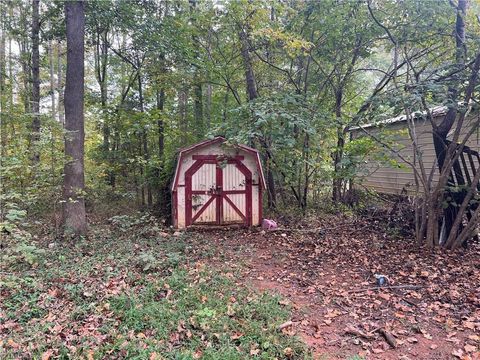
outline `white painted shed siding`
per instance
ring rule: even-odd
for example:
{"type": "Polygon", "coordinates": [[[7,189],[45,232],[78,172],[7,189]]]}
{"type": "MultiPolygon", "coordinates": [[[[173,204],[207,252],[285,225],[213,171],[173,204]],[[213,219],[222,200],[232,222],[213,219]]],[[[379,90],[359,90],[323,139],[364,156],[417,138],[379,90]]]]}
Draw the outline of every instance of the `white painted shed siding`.
{"type": "MultiPolygon", "coordinates": [[[[230,190],[246,190],[246,179],[243,173],[237,168],[235,164],[227,164],[223,170],[223,190],[227,191],[230,190]]],[[[243,222],[242,218],[235,210],[230,204],[227,200],[223,199],[223,218],[225,222],[243,222]]],[[[246,196],[243,194],[231,194],[227,196],[244,215],[246,212],[246,196]]]]}
{"type": "MultiPolygon", "coordinates": [[[[208,191],[212,188],[216,188],[216,164],[204,164],[192,177],[192,190],[208,191]]],[[[216,217],[216,202],[212,201],[203,212],[199,215],[197,222],[201,223],[214,221],[216,217]]],[[[192,215],[193,217],[200,211],[202,207],[211,197],[211,195],[192,195],[192,215]]]]}

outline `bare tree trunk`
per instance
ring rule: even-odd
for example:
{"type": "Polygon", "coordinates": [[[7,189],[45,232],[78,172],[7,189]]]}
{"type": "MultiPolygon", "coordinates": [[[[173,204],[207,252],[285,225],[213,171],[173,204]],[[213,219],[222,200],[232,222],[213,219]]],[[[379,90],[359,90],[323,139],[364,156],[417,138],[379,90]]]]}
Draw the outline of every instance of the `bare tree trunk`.
{"type": "Polygon", "coordinates": [[[32,125],[32,139],[31,137],[32,161],[36,165],[40,159],[39,147],[40,133],[40,111],[39,107],[40,99],[40,81],[39,36],[40,27],[39,16],[39,0],[33,0],[32,23],[32,110],[33,114],[32,125]]]}
{"type": "Polygon", "coordinates": [[[212,118],[211,120],[212,113],[211,115],[212,109],[212,97],[213,89],[211,84],[207,84],[206,87],[206,99],[205,104],[206,120],[206,124],[205,124],[207,131],[210,129],[211,123],[212,118]]]}
{"type": "Polygon", "coordinates": [[[164,165],[165,159],[164,160],[165,144],[165,131],[163,117],[164,116],[165,92],[162,87],[157,93],[157,108],[160,112],[160,116],[157,122],[158,128],[158,155],[160,164],[156,172],[158,188],[157,189],[157,202],[156,206],[161,217],[168,219],[171,213],[169,205],[169,197],[170,193],[169,188],[169,180],[166,173],[162,178],[161,172],[166,170],[164,165]]]}
{"type": "MultiPolygon", "coordinates": [[[[194,74],[193,78],[194,86],[193,94],[194,104],[194,131],[197,139],[201,139],[204,135],[203,112],[203,99],[202,80],[200,76],[200,72],[199,65],[196,63],[193,64],[194,70],[194,74]]],[[[196,26],[196,18],[195,16],[197,4],[197,0],[189,0],[190,6],[190,20],[193,26],[196,26]]],[[[192,34],[192,40],[195,62],[198,62],[199,57],[199,53],[196,44],[198,43],[198,39],[194,32],[192,34]]]]}
{"type": "Polygon", "coordinates": [[[244,29],[240,29],[239,35],[241,42],[241,53],[243,60],[245,71],[245,76],[247,95],[249,101],[255,100],[258,96],[258,93],[255,80],[255,77],[252,64],[249,47],[248,36],[244,29]]]}
{"type": "MultiPolygon", "coordinates": [[[[164,130],[164,122],[162,117],[163,113],[159,118],[157,122],[158,130],[158,151],[159,149],[158,155],[161,162],[164,156],[164,135],[165,137],[164,130]]],[[[165,92],[163,88],[157,92],[157,108],[160,112],[164,112],[165,92]]]]}
{"type": "MultiPolygon", "coordinates": [[[[142,196],[144,197],[145,191],[147,196],[147,203],[148,207],[152,207],[153,203],[152,190],[150,182],[151,180],[148,172],[150,156],[148,148],[148,142],[147,131],[145,126],[143,126],[141,134],[141,147],[143,151],[143,158],[146,164],[145,169],[143,163],[141,166],[141,174],[145,176],[143,180],[142,191],[142,196]]],[[[139,70],[138,79],[138,84],[140,107],[140,111],[144,114],[144,97],[143,90],[142,75],[139,70]]],[[[142,205],[144,205],[144,199],[142,201],[142,205]]],[[[140,68],[140,63],[137,67],[140,68]]]]}
{"type": "MultiPolygon", "coordinates": [[[[5,99],[6,95],[6,80],[5,82],[6,74],[6,33],[5,24],[3,20],[0,24],[0,32],[1,30],[0,37],[0,114],[6,112],[6,103],[5,99]]],[[[0,17],[5,20],[6,17],[5,4],[0,3],[0,17]]],[[[3,120],[2,123],[3,126],[3,120]]]]}
{"type": "Polygon", "coordinates": [[[225,92],[223,104],[222,114],[223,122],[226,123],[227,123],[228,104],[229,98],[229,92],[230,92],[228,88],[225,88],[225,92]]]}
{"type": "Polygon", "coordinates": [[[24,106],[25,113],[30,114],[31,112],[31,66],[31,56],[32,50],[30,47],[30,43],[29,38],[32,36],[27,36],[28,32],[28,24],[27,15],[24,10],[20,7],[19,16],[19,20],[22,24],[23,32],[23,36],[18,39],[18,44],[20,51],[20,61],[22,69],[22,76],[23,88],[21,92],[21,96],[24,106]]]}
{"type": "Polygon", "coordinates": [[[84,32],[85,24],[84,1],[67,1],[65,5],[67,48],[67,63],[65,93],[65,154],[67,158],[64,168],[64,180],[63,195],[64,199],[63,212],[63,218],[64,234],[78,237],[86,234],[87,228],[84,193],[84,72],[84,32]]]}
{"type": "MultiPolygon", "coordinates": [[[[102,130],[103,138],[103,153],[108,164],[111,164],[110,143],[110,128],[107,111],[108,91],[107,75],[108,57],[108,27],[101,30],[98,24],[97,26],[94,41],[94,49],[95,71],[97,82],[100,88],[100,97],[103,122],[102,130]]],[[[108,184],[113,187],[115,182],[113,171],[109,167],[107,180],[108,184]]]]}
{"type": "MultiPolygon", "coordinates": [[[[6,66],[6,33],[5,24],[2,20],[0,31],[1,31],[0,38],[0,114],[6,114],[7,110],[6,103],[6,66]]],[[[6,152],[7,141],[6,122],[3,117],[0,122],[0,141],[1,151],[0,153],[1,157],[0,161],[4,159],[6,152]]],[[[4,20],[6,17],[5,4],[0,3],[0,15],[4,20]]],[[[4,215],[3,214],[3,201],[0,201],[0,214],[4,215]]],[[[1,178],[0,178],[2,193],[5,185],[1,178]]],[[[0,167],[3,164],[0,162],[0,167]]]]}
{"type": "MultiPolygon", "coordinates": [[[[12,107],[14,103],[14,93],[15,89],[13,79],[13,67],[12,44],[12,40],[11,36],[9,36],[8,41],[9,57],[8,55],[9,72],[10,94],[10,107],[12,107]]],[[[9,14],[11,18],[13,15],[13,11],[11,6],[9,14]]]]}
{"type": "Polygon", "coordinates": [[[63,64],[62,63],[62,48],[60,40],[57,44],[57,89],[59,97],[57,107],[58,105],[58,117],[60,124],[65,125],[64,106],[63,76],[62,69],[63,64]]]}
{"type": "Polygon", "coordinates": [[[54,56],[53,41],[49,39],[48,53],[49,51],[49,57],[50,79],[50,88],[51,104],[51,108],[52,118],[55,119],[57,118],[56,111],[55,91],[56,85],[55,86],[54,71],[54,56]]]}
{"type": "MultiPolygon", "coordinates": [[[[456,49],[456,65],[459,69],[464,65],[466,53],[465,48],[465,21],[467,5],[467,0],[459,0],[458,2],[455,31],[456,49]]],[[[457,113],[457,106],[459,87],[461,79],[456,79],[455,84],[448,89],[449,103],[448,107],[449,107],[447,114],[444,119],[438,127],[439,128],[434,129],[434,136],[443,140],[446,138],[454,123],[457,113]]]]}
{"type": "Polygon", "coordinates": [[[310,161],[310,139],[309,134],[305,134],[304,145],[303,149],[304,165],[304,173],[305,171],[304,179],[303,194],[302,199],[302,203],[301,205],[304,212],[307,208],[308,202],[308,193],[310,185],[310,165],[309,167],[310,161]]]}
{"type": "Polygon", "coordinates": [[[182,139],[185,144],[187,141],[188,122],[187,115],[187,105],[188,95],[187,90],[185,84],[181,84],[181,87],[178,92],[178,109],[180,126],[182,139]]]}
{"type": "MultiPolygon", "coordinates": [[[[437,126],[432,122],[433,141],[437,158],[438,165],[441,171],[445,168],[445,162],[452,154],[453,147],[455,141],[451,143],[452,148],[448,150],[447,139],[448,135],[454,124],[458,113],[458,104],[459,89],[461,85],[461,78],[455,78],[452,85],[449,86],[448,91],[449,107],[446,115],[442,122],[437,126]]],[[[438,224],[440,216],[443,212],[443,220],[447,235],[448,237],[457,216],[463,216],[458,213],[456,208],[452,206],[442,209],[442,204],[444,189],[440,189],[437,184],[437,188],[430,196],[429,222],[426,235],[427,245],[432,246],[437,246],[442,241],[439,237],[438,224]]],[[[464,65],[465,61],[465,21],[467,5],[467,0],[458,0],[455,30],[456,50],[456,64],[457,69],[461,69],[464,65]]],[[[439,179],[439,183],[447,183],[447,178],[439,179]]],[[[450,171],[444,171],[444,177],[449,177],[450,171]]]]}
{"type": "Polygon", "coordinates": [[[195,127],[197,138],[200,139],[202,138],[204,134],[203,111],[203,95],[202,86],[199,79],[198,75],[195,76],[194,95],[194,113],[195,127]]]}

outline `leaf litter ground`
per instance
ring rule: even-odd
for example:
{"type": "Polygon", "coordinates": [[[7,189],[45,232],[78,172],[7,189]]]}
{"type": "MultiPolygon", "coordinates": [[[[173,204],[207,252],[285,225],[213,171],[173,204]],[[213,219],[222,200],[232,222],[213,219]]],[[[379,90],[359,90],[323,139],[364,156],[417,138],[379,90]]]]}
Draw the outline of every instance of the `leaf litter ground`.
{"type": "Polygon", "coordinates": [[[480,245],[475,243],[467,250],[448,252],[419,248],[412,242],[401,238],[370,219],[330,216],[322,220],[308,218],[294,224],[295,228],[271,232],[259,231],[222,231],[206,234],[217,250],[217,263],[240,268],[245,282],[254,284],[258,289],[276,292],[284,297],[283,303],[293,306],[292,325],[284,328],[283,333],[300,335],[311,348],[318,359],[346,359],[350,358],[385,359],[480,359],[480,245]],[[388,284],[381,288],[377,287],[375,274],[386,275],[388,284]]]}
{"type": "Polygon", "coordinates": [[[76,243],[54,242],[49,234],[39,234],[37,246],[47,249],[46,257],[32,268],[20,262],[0,267],[0,359],[7,359],[162,359],[206,359],[229,360],[255,357],[261,359],[297,359],[310,358],[309,351],[300,339],[278,331],[277,326],[288,320],[291,315],[290,308],[281,305],[279,296],[256,292],[241,284],[235,269],[224,266],[220,268],[209,266],[207,262],[213,251],[202,239],[190,234],[163,233],[154,221],[117,217],[108,224],[100,223],[92,224],[88,239],[76,243]]]}
{"type": "Polygon", "coordinates": [[[243,359],[247,358],[272,359],[320,359],[478,359],[480,340],[480,250],[478,245],[453,253],[417,248],[412,242],[399,238],[395,229],[387,229],[373,220],[339,215],[297,219],[289,230],[266,232],[258,230],[189,231],[182,235],[163,232],[155,221],[138,219],[129,222],[127,217],[119,217],[114,221],[93,223],[89,239],[75,244],[54,242],[48,233],[40,234],[38,245],[47,249],[48,254],[44,262],[33,268],[18,267],[0,268],[0,358],[5,358],[162,359],[243,359]],[[377,290],[375,274],[386,275],[387,286],[377,290]],[[299,342],[299,337],[308,345],[308,349],[299,342]]]}

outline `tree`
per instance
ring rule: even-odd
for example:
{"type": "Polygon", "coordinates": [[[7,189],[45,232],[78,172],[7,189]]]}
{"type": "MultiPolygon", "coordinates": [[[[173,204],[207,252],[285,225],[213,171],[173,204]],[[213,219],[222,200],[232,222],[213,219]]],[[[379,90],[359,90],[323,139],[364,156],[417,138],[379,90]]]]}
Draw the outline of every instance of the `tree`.
{"type": "Polygon", "coordinates": [[[63,222],[65,234],[71,234],[76,237],[85,235],[87,230],[84,193],[85,182],[84,177],[84,33],[85,21],[83,1],[67,1],[65,5],[67,48],[67,59],[66,80],[64,100],[65,108],[65,148],[66,162],[64,168],[64,176],[63,195],[64,199],[63,212],[63,222]]]}
{"type": "Polygon", "coordinates": [[[40,67],[39,46],[40,24],[39,6],[40,2],[39,0],[33,0],[32,23],[32,98],[32,111],[33,115],[32,126],[32,138],[31,142],[32,152],[32,162],[35,164],[40,161],[40,156],[38,148],[38,143],[40,139],[40,85],[40,67]]]}

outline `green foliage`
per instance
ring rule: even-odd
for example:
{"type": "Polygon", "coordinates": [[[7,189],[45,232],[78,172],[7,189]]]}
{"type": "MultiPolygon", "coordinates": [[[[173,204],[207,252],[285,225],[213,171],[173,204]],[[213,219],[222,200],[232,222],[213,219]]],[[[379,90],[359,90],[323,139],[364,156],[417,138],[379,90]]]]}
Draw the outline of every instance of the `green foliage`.
{"type": "MultiPolygon", "coordinates": [[[[101,211],[127,204],[136,209],[147,210],[167,221],[170,213],[169,189],[179,149],[210,136],[225,135],[231,143],[242,142],[256,147],[261,153],[266,173],[271,175],[283,206],[297,205],[303,210],[320,193],[332,192],[332,180],[345,187],[350,179],[360,180],[370,174],[363,164],[397,167],[401,164],[373,140],[349,140],[348,129],[359,124],[373,123],[403,113],[406,105],[413,112],[435,105],[448,104],[449,85],[466,83],[468,71],[455,72],[455,41],[451,36],[455,23],[455,12],[449,1],[439,1],[429,7],[414,0],[373,2],[331,0],[294,2],[248,1],[228,1],[220,5],[213,1],[175,2],[108,1],[86,3],[85,56],[86,60],[85,133],[86,204],[89,211],[101,211]],[[252,100],[246,93],[246,73],[251,75],[258,96],[252,100]],[[401,67],[392,73],[395,63],[401,67]]],[[[20,53],[0,62],[3,75],[0,95],[2,114],[1,132],[2,196],[14,196],[19,211],[25,210],[30,215],[59,213],[63,164],[62,98],[65,72],[65,24],[62,4],[53,2],[41,7],[41,115],[40,164],[31,162],[31,32],[31,7],[20,1],[13,1],[10,7],[1,7],[7,38],[20,53]]],[[[472,3],[467,18],[465,57],[467,62],[472,59],[479,44],[480,26],[474,17],[479,6],[472,3]]],[[[383,135],[382,139],[393,145],[396,139],[383,135]]],[[[2,222],[6,213],[2,208],[2,222]]]]}
{"type": "Polygon", "coordinates": [[[158,271],[177,268],[183,259],[182,255],[178,253],[168,253],[165,257],[160,259],[157,255],[150,251],[148,252],[143,252],[138,255],[137,266],[142,269],[143,272],[149,272],[158,271]]]}
{"type": "MultiPolygon", "coordinates": [[[[204,356],[214,359],[241,359],[250,355],[250,350],[258,348],[259,358],[266,359],[283,356],[283,348],[292,347],[296,358],[306,358],[305,350],[292,338],[278,333],[274,328],[285,319],[286,310],[278,304],[279,298],[268,295],[258,296],[242,290],[237,291],[234,283],[220,273],[206,271],[198,274],[201,280],[198,284],[189,285],[188,275],[184,272],[178,271],[171,275],[168,286],[172,293],[168,298],[162,298],[163,289],[155,286],[147,286],[141,293],[115,298],[110,303],[117,316],[121,319],[121,328],[132,329],[137,333],[147,333],[154,330],[160,338],[178,338],[180,348],[164,353],[167,358],[182,356],[190,357],[201,345],[202,336],[209,339],[211,346],[203,351],[204,356]],[[232,303],[227,294],[235,293],[236,302],[232,303]],[[234,334],[241,334],[237,339],[234,334]]],[[[140,355],[139,350],[131,344],[131,356],[140,355]]],[[[155,350],[160,352],[163,348],[152,345],[145,354],[155,350]]]]}
{"type": "Polygon", "coordinates": [[[161,241],[155,238],[135,237],[139,226],[149,226],[148,223],[131,227],[125,232],[118,229],[116,225],[97,224],[91,228],[89,239],[50,247],[45,255],[47,263],[39,263],[35,271],[27,272],[14,266],[5,267],[0,274],[0,291],[4,316],[0,321],[21,324],[23,331],[10,333],[9,338],[19,344],[20,348],[7,347],[2,349],[2,358],[17,358],[27,346],[33,358],[40,358],[46,351],[54,349],[61,356],[77,359],[86,357],[90,352],[95,358],[114,357],[147,359],[154,353],[161,354],[167,359],[190,358],[201,351],[204,357],[212,359],[246,359],[254,349],[260,359],[283,358],[283,349],[291,347],[295,359],[311,359],[305,346],[298,338],[282,334],[275,328],[290,318],[290,309],[279,304],[279,297],[268,294],[260,294],[247,287],[239,286],[236,271],[227,267],[216,269],[203,265],[204,260],[200,254],[216,250],[202,236],[163,237],[161,241]],[[35,347],[28,344],[33,336],[36,340],[35,347]],[[65,337],[51,335],[59,330],[65,337]],[[7,271],[10,275],[4,275],[3,270],[7,271]]]}

